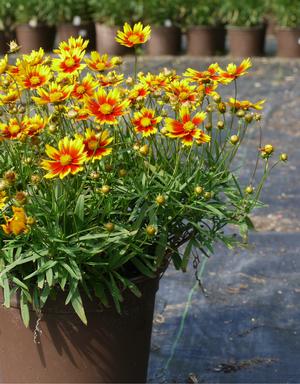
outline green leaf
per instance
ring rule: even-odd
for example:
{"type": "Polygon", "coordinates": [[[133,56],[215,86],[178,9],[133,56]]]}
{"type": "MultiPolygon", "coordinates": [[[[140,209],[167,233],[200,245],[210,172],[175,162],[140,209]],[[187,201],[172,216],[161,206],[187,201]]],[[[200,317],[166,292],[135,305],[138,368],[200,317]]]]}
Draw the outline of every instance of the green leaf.
{"type": "Polygon", "coordinates": [[[27,298],[23,291],[22,289],[20,297],[20,302],[21,314],[24,325],[27,327],[29,326],[30,316],[29,308],[27,298]]]}
{"type": "Polygon", "coordinates": [[[178,251],[173,251],[171,256],[175,269],[177,270],[181,269],[182,261],[182,260],[180,256],[178,251]]]}
{"type": "Polygon", "coordinates": [[[3,283],[4,297],[4,306],[7,308],[11,307],[10,306],[10,291],[9,282],[7,278],[6,277],[2,279],[3,283]]]}
{"type": "Polygon", "coordinates": [[[164,260],[166,249],[168,237],[168,233],[166,228],[165,230],[161,230],[160,234],[155,250],[155,255],[157,263],[157,267],[159,268],[164,260]]]}
{"type": "Polygon", "coordinates": [[[185,272],[186,272],[187,266],[189,261],[192,248],[195,244],[194,239],[191,239],[186,246],[182,259],[181,266],[182,271],[185,272]]]}
{"type": "Polygon", "coordinates": [[[25,264],[31,261],[36,261],[39,257],[39,255],[34,255],[24,258],[20,258],[16,260],[7,266],[6,267],[3,271],[0,272],[0,278],[13,269],[17,266],[20,265],[25,264]]]}
{"type": "Polygon", "coordinates": [[[83,306],[82,299],[79,293],[78,289],[76,289],[73,294],[71,299],[71,303],[73,308],[78,316],[85,325],[87,325],[87,319],[85,313],[85,311],[83,306]]]}
{"type": "Polygon", "coordinates": [[[81,222],[84,222],[84,212],[85,196],[81,194],[78,199],[76,203],[76,205],[74,211],[75,216],[77,216],[81,222]]]}

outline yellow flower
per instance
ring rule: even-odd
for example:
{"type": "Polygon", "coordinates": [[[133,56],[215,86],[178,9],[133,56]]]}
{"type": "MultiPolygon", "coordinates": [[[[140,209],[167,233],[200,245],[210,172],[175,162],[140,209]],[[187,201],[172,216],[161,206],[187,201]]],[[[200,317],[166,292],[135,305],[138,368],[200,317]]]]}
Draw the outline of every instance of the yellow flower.
{"type": "Polygon", "coordinates": [[[24,209],[21,207],[17,207],[13,206],[12,208],[13,212],[13,216],[12,218],[8,218],[4,215],[5,220],[7,224],[2,224],[1,226],[5,234],[9,235],[13,234],[16,236],[27,231],[26,220],[26,215],[24,209]]]}
{"type": "Polygon", "coordinates": [[[48,90],[41,88],[37,89],[37,92],[38,96],[32,96],[32,100],[38,105],[42,105],[50,103],[58,103],[62,102],[68,98],[69,98],[72,91],[73,91],[74,85],[62,85],[54,82],[49,84],[49,86],[48,90]]]}
{"type": "Polygon", "coordinates": [[[5,55],[4,58],[3,57],[0,61],[0,75],[1,75],[7,70],[8,66],[8,55],[5,55]]]}
{"type": "Polygon", "coordinates": [[[122,45],[130,48],[136,45],[144,43],[150,39],[151,30],[150,26],[143,27],[143,25],[141,22],[134,24],[133,28],[127,23],[124,24],[123,28],[123,32],[118,30],[117,34],[116,41],[122,45]]]}
{"type": "Polygon", "coordinates": [[[86,58],[85,61],[89,69],[98,72],[109,70],[122,63],[122,61],[120,57],[112,57],[110,60],[107,54],[100,55],[97,51],[92,51],[90,55],[90,59],[86,58]]]}
{"type": "Polygon", "coordinates": [[[5,203],[7,200],[6,192],[4,191],[0,191],[0,210],[4,208],[5,204],[5,203]]]}

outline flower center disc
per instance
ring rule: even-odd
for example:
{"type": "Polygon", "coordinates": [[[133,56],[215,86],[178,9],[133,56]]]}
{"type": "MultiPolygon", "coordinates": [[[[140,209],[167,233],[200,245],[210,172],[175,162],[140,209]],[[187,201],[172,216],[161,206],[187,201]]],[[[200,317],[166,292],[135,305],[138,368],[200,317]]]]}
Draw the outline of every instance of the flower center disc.
{"type": "Polygon", "coordinates": [[[30,82],[32,85],[36,85],[40,83],[40,78],[37,76],[32,76],[30,80],[30,82]]]}
{"type": "Polygon", "coordinates": [[[75,62],[75,61],[72,57],[65,60],[65,65],[70,68],[70,67],[74,66],[75,62]]]}
{"type": "Polygon", "coordinates": [[[91,150],[96,150],[98,147],[98,141],[96,140],[92,140],[88,142],[88,148],[91,150]]]}
{"type": "Polygon", "coordinates": [[[186,131],[190,131],[194,129],[195,129],[195,125],[190,121],[189,121],[184,124],[183,129],[186,131]]]}
{"type": "Polygon", "coordinates": [[[99,109],[101,113],[106,115],[111,113],[113,109],[113,108],[110,104],[106,103],[102,104],[99,108],[99,109]]]}
{"type": "Polygon", "coordinates": [[[60,163],[64,166],[68,165],[72,162],[72,158],[71,155],[67,154],[65,154],[61,156],[60,159],[60,163]]]}
{"type": "Polygon", "coordinates": [[[142,127],[147,127],[151,125],[151,121],[150,118],[146,117],[144,117],[141,119],[141,123],[142,127]]]}
{"type": "Polygon", "coordinates": [[[85,93],[85,87],[82,85],[81,85],[77,87],[77,92],[78,94],[82,94],[85,93]]]}

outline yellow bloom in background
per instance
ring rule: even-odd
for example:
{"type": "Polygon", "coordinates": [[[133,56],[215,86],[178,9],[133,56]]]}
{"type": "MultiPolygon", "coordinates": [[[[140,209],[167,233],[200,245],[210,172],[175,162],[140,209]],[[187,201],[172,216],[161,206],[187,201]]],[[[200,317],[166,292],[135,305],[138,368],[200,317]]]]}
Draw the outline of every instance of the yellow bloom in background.
{"type": "Polygon", "coordinates": [[[19,71],[17,76],[16,78],[18,83],[23,87],[27,89],[35,89],[44,85],[48,82],[49,82],[52,76],[50,70],[50,68],[44,65],[39,65],[33,66],[24,63],[24,64],[19,71]]]}
{"type": "Polygon", "coordinates": [[[170,102],[174,104],[188,105],[193,104],[197,101],[197,92],[195,92],[196,87],[195,85],[193,86],[189,84],[188,80],[180,80],[182,81],[175,80],[166,86],[166,95],[170,98],[170,102]]]}
{"type": "Polygon", "coordinates": [[[22,124],[15,118],[11,118],[8,122],[9,123],[0,123],[0,137],[8,139],[19,139],[23,132],[24,132],[24,128],[22,124]]]}
{"type": "Polygon", "coordinates": [[[24,128],[24,133],[28,136],[32,137],[40,133],[45,127],[48,121],[47,119],[42,117],[39,115],[35,115],[30,117],[26,115],[22,121],[22,125],[24,128]]]}
{"type": "Polygon", "coordinates": [[[188,68],[183,74],[183,76],[187,77],[190,81],[196,82],[200,84],[206,84],[211,82],[215,82],[220,80],[220,76],[219,74],[220,68],[218,63],[213,63],[204,71],[198,71],[191,68],[188,68]]]}
{"type": "Polygon", "coordinates": [[[111,86],[115,86],[121,84],[124,80],[124,74],[119,74],[115,72],[117,71],[112,71],[105,74],[101,74],[97,75],[97,78],[100,86],[105,87],[111,86]]]}
{"type": "MultiPolygon", "coordinates": [[[[42,48],[41,47],[38,51],[34,50],[29,54],[26,54],[22,55],[22,60],[28,64],[28,65],[35,66],[41,64],[43,64],[45,60],[46,61],[44,49],[42,48]]],[[[48,58],[47,59],[48,61],[48,58]]]]}
{"type": "Polygon", "coordinates": [[[136,103],[136,102],[144,100],[150,92],[148,86],[144,84],[138,84],[133,87],[133,88],[129,90],[127,98],[129,99],[132,104],[136,103]]]}
{"type": "Polygon", "coordinates": [[[85,40],[81,37],[83,36],[80,36],[76,38],[72,37],[69,38],[68,41],[64,41],[60,42],[58,49],[54,49],[53,52],[57,54],[62,54],[65,52],[69,52],[75,49],[77,49],[82,52],[83,51],[85,50],[89,43],[89,40],[85,40]]]}
{"type": "Polygon", "coordinates": [[[162,118],[162,117],[159,116],[155,117],[155,111],[151,109],[143,108],[140,112],[136,112],[134,113],[134,117],[132,121],[134,128],[137,133],[141,133],[143,137],[146,137],[156,133],[157,131],[157,125],[161,122],[162,118]]]}
{"type": "Polygon", "coordinates": [[[251,68],[252,64],[250,58],[247,58],[242,61],[240,65],[236,66],[238,65],[231,63],[227,65],[226,71],[222,70],[220,70],[220,76],[222,80],[223,83],[227,84],[241,76],[245,75],[247,70],[247,69],[251,68]]]}
{"type": "Polygon", "coordinates": [[[52,60],[52,69],[55,71],[64,73],[65,75],[69,75],[74,73],[75,72],[79,72],[86,66],[85,64],[81,64],[81,62],[84,56],[85,52],[80,50],[79,48],[74,48],[74,49],[60,53],[60,57],[52,60]]]}
{"type": "Polygon", "coordinates": [[[8,92],[3,94],[0,93],[0,105],[10,104],[16,102],[19,98],[20,94],[16,87],[14,85],[13,87],[9,87],[8,92]]]}
{"type": "Polygon", "coordinates": [[[87,159],[88,160],[92,160],[93,163],[95,159],[98,160],[105,156],[109,155],[113,149],[106,147],[113,141],[113,137],[109,137],[109,132],[106,130],[98,133],[88,128],[85,132],[83,139],[83,145],[84,143],[87,159]]]}
{"type": "Polygon", "coordinates": [[[144,43],[150,39],[151,29],[149,25],[145,27],[142,26],[144,25],[141,22],[134,24],[133,28],[127,23],[124,24],[123,28],[123,32],[118,30],[117,34],[116,41],[122,45],[130,48],[136,45],[144,43]]]}
{"type": "Polygon", "coordinates": [[[107,93],[103,88],[97,90],[91,98],[87,98],[84,100],[85,104],[85,108],[89,113],[90,115],[95,117],[96,122],[103,124],[107,123],[110,124],[118,124],[118,117],[123,115],[127,113],[127,109],[130,103],[129,100],[122,100],[119,89],[115,88],[107,93]]]}
{"type": "Polygon", "coordinates": [[[94,95],[93,94],[96,87],[97,89],[98,84],[90,73],[88,73],[81,81],[77,82],[74,84],[74,88],[71,95],[75,98],[82,101],[83,97],[94,95]]]}
{"type": "Polygon", "coordinates": [[[229,98],[229,100],[228,105],[234,109],[237,110],[241,109],[244,110],[249,110],[250,108],[258,110],[262,110],[263,108],[263,104],[265,103],[265,99],[263,100],[261,100],[255,103],[253,103],[248,100],[246,100],[240,101],[233,98],[229,98]]]}
{"type": "Polygon", "coordinates": [[[41,88],[37,89],[37,92],[38,96],[32,96],[32,100],[38,105],[42,105],[50,103],[60,103],[64,101],[68,98],[70,97],[70,95],[74,88],[74,85],[63,85],[55,82],[51,82],[53,83],[50,83],[48,89],[41,88]]]}
{"type": "Polygon", "coordinates": [[[46,144],[46,153],[51,160],[42,159],[41,167],[49,172],[45,176],[45,178],[53,178],[58,176],[62,179],[69,174],[75,175],[77,173],[83,170],[83,165],[87,159],[84,145],[82,139],[78,138],[72,140],[67,137],[65,137],[59,141],[58,145],[58,149],[46,144]]]}
{"type": "Polygon", "coordinates": [[[90,55],[90,60],[89,58],[85,58],[85,63],[87,64],[88,68],[92,70],[92,71],[101,72],[103,71],[112,69],[118,65],[122,64],[122,59],[119,57],[114,57],[110,58],[107,54],[100,55],[97,51],[92,51],[90,55]]]}
{"type": "Polygon", "coordinates": [[[13,216],[12,218],[8,218],[4,215],[3,215],[5,219],[6,223],[7,224],[2,224],[1,226],[5,234],[10,235],[12,234],[16,236],[27,231],[26,220],[26,215],[24,209],[21,207],[17,207],[13,206],[12,208],[13,212],[13,216]]]}

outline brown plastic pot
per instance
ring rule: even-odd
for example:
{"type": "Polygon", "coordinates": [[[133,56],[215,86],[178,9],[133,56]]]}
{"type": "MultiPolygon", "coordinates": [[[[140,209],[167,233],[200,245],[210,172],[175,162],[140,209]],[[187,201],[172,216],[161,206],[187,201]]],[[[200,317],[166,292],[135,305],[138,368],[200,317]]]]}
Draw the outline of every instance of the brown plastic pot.
{"type": "Polygon", "coordinates": [[[210,26],[194,26],[189,29],[187,33],[187,54],[197,56],[211,56],[217,54],[224,53],[225,49],[225,41],[226,31],[223,26],[218,26],[214,27],[210,26]]]}
{"type": "Polygon", "coordinates": [[[114,26],[108,26],[100,23],[96,23],[96,43],[97,51],[102,54],[106,53],[112,55],[124,55],[132,53],[132,49],[126,47],[121,45],[115,41],[115,39],[118,30],[122,30],[122,27],[114,26]]]}
{"type": "Polygon", "coordinates": [[[235,57],[260,56],[264,55],[265,35],[266,29],[264,24],[260,26],[252,27],[241,27],[229,26],[227,29],[228,33],[229,49],[229,54],[235,57]]]}
{"type": "MultiPolygon", "coordinates": [[[[32,311],[31,316],[30,328],[25,328],[21,319],[18,301],[14,301],[8,310],[0,305],[0,381],[4,383],[127,383],[146,382],[155,296],[158,286],[158,279],[140,279],[138,284],[143,296],[137,299],[131,292],[125,292],[122,315],[117,314],[115,308],[101,309],[98,304],[92,302],[87,299],[85,305],[89,325],[84,325],[75,314],[72,308],[64,305],[65,296],[60,296],[54,301],[46,304],[40,324],[41,334],[39,343],[34,343],[34,335],[33,331],[36,325],[36,315],[32,311]]],[[[0,297],[0,303],[3,303],[2,291],[0,297]]]]}
{"type": "Polygon", "coordinates": [[[300,28],[277,28],[276,30],[277,48],[277,55],[281,57],[300,57],[300,28]]]}
{"type": "Polygon", "coordinates": [[[155,56],[164,55],[176,55],[180,53],[181,49],[181,40],[182,34],[180,28],[175,26],[168,27],[162,26],[152,28],[151,37],[146,46],[147,54],[155,56]]]}
{"type": "Polygon", "coordinates": [[[28,53],[33,50],[37,50],[41,47],[46,51],[52,51],[55,37],[55,27],[52,27],[43,25],[39,25],[35,27],[31,27],[30,25],[24,24],[16,26],[16,36],[18,44],[21,46],[20,53],[28,53]]]}
{"type": "Polygon", "coordinates": [[[76,38],[80,36],[81,36],[85,39],[89,40],[88,50],[95,50],[96,44],[95,27],[94,23],[84,23],[80,26],[76,26],[71,23],[63,23],[59,25],[58,24],[57,31],[58,39],[58,43],[62,41],[66,41],[72,36],[76,38]]]}

